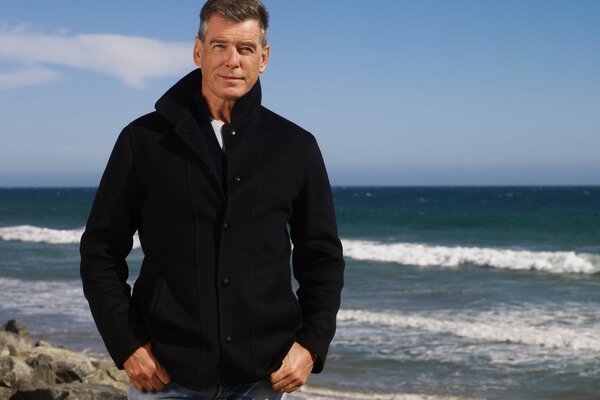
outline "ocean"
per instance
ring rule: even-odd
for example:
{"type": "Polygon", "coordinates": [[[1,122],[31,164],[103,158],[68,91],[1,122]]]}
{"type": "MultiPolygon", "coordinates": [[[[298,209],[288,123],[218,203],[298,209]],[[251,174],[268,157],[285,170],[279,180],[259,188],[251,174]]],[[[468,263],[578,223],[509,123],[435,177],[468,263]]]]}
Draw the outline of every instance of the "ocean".
{"type": "MultiPolygon", "coordinates": [[[[337,330],[323,374],[312,375],[307,385],[287,399],[512,399],[600,399],[600,187],[334,187],[334,201],[347,264],[337,330]]],[[[79,275],[78,243],[95,193],[95,188],[66,188],[20,189],[0,188],[0,322],[14,317],[26,323],[34,337],[90,353],[106,353],[82,293],[79,275]]],[[[131,285],[136,278],[143,255],[138,246],[128,256],[131,285]]]]}

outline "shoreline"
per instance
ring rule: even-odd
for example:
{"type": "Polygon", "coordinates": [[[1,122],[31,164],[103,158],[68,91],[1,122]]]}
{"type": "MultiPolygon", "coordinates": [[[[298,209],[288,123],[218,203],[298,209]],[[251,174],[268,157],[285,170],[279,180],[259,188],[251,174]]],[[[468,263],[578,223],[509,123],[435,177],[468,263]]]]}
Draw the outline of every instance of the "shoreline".
{"type": "MultiPolygon", "coordinates": [[[[42,332],[30,333],[28,327],[18,320],[12,319],[3,323],[0,327],[0,398],[14,400],[41,396],[45,399],[61,399],[65,398],[84,399],[102,398],[109,400],[126,400],[130,383],[125,371],[117,369],[107,352],[92,349],[76,350],[48,342],[42,332]]],[[[471,400],[463,397],[400,393],[381,393],[336,390],[313,385],[309,383],[298,391],[288,394],[287,400],[471,400]]]]}

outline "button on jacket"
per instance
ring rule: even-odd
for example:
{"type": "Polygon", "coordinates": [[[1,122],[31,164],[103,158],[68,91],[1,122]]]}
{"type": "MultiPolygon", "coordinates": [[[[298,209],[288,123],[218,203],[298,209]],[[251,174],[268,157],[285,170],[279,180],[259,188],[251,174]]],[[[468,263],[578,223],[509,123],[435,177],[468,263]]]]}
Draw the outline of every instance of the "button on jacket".
{"type": "Polygon", "coordinates": [[[342,286],[344,263],[335,220],[331,191],[321,154],[314,137],[303,129],[261,106],[260,82],[235,103],[230,122],[222,128],[226,157],[220,152],[201,92],[201,70],[196,69],[182,79],[158,100],[155,111],[132,122],[119,135],[100,183],[80,245],[83,288],[96,324],[111,357],[119,369],[136,349],[149,340],[155,356],[178,383],[193,389],[212,382],[243,383],[261,380],[278,368],[295,340],[318,356],[312,372],[321,372],[334,333],[342,286]],[[128,270],[125,258],[132,248],[132,237],[137,229],[144,255],[139,277],[132,288],[127,284],[128,270]],[[295,297],[291,285],[291,273],[300,285],[295,297]]]}

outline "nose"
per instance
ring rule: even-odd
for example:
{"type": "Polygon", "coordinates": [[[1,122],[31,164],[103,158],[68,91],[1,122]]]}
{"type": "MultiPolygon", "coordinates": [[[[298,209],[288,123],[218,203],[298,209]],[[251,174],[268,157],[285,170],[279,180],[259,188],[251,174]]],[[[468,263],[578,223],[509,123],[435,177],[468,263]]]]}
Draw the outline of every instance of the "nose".
{"type": "Polygon", "coordinates": [[[226,66],[230,68],[235,68],[239,67],[239,54],[236,48],[232,46],[229,51],[227,55],[226,66]]]}

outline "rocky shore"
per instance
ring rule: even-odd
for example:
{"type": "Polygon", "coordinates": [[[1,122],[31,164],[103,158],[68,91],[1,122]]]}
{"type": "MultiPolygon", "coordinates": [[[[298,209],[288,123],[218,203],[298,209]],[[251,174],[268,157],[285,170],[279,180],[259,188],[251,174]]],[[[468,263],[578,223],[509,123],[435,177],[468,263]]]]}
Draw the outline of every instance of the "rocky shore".
{"type": "Polygon", "coordinates": [[[96,358],[42,341],[34,344],[26,326],[17,320],[9,320],[0,326],[0,400],[121,400],[126,400],[129,380],[124,371],[117,369],[110,358],[96,358]]]}

